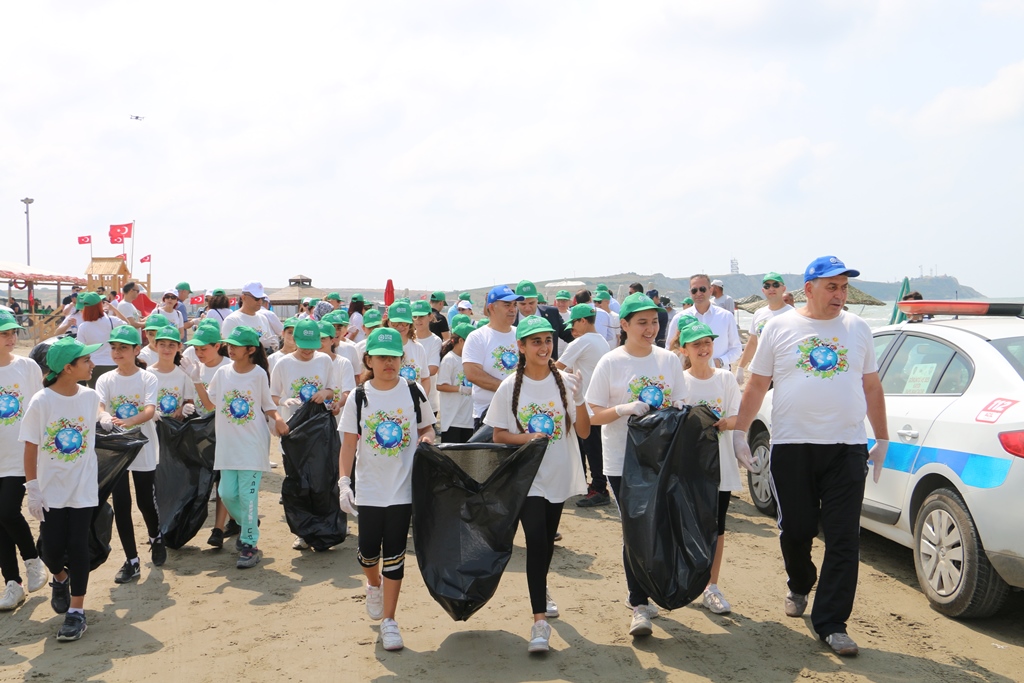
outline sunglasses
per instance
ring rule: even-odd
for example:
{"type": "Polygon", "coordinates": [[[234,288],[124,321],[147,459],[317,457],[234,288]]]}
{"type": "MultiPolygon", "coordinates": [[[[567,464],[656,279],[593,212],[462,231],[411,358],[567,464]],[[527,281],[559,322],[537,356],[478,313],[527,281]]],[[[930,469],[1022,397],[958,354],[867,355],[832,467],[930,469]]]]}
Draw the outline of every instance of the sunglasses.
{"type": "Polygon", "coordinates": [[[698,292],[702,293],[706,293],[708,290],[708,288],[703,286],[699,286],[701,287],[692,287],[690,290],[691,294],[697,294],[698,292]]]}
{"type": "Polygon", "coordinates": [[[767,289],[771,288],[776,289],[782,286],[782,284],[776,281],[770,281],[762,284],[762,288],[767,289]]]}

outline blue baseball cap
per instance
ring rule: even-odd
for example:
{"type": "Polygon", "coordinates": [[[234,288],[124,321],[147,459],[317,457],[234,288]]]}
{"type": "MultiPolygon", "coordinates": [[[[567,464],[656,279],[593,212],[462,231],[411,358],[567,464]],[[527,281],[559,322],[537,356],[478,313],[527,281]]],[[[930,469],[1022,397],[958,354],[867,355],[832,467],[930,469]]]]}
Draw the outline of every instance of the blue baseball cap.
{"type": "Polygon", "coordinates": [[[860,271],[848,268],[841,260],[834,256],[824,256],[816,259],[806,268],[804,275],[804,283],[817,279],[843,275],[854,278],[860,276],[860,271]]]}
{"type": "Polygon", "coordinates": [[[487,294],[486,303],[488,305],[498,301],[503,301],[514,302],[523,301],[524,297],[516,294],[508,285],[494,286],[487,294]]]}

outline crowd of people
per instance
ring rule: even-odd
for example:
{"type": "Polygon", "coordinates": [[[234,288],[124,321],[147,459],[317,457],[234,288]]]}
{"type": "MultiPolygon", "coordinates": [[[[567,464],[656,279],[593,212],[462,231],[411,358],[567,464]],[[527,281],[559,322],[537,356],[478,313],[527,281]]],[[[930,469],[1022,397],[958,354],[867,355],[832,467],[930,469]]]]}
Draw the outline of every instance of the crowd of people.
{"type": "MultiPolygon", "coordinates": [[[[49,345],[44,366],[14,354],[18,322],[0,310],[0,563],[5,584],[0,610],[14,610],[51,575],[51,607],[64,618],[57,640],[76,641],[86,631],[85,599],[90,578],[88,530],[97,500],[95,431],[139,428],[149,441],[114,488],[111,500],[125,561],[114,577],[115,583],[130,583],[142,573],[132,509],[141,514],[154,567],[168,560],[154,501],[159,448],[155,421],[215,413],[217,508],[208,544],[218,548],[235,535],[239,570],[260,564],[259,489],[270,468],[271,435],[285,436],[295,411],[307,402],[321,403],[338,417],[340,507],[358,520],[358,562],[366,578],[366,612],[378,621],[384,650],[403,648],[397,616],[412,509],[411,468],[418,443],[465,443],[480,429],[493,429],[493,443],[514,445],[545,438],[548,448],[522,508],[531,626],[528,651],[547,652],[558,605],[546,584],[564,505],[604,507],[620,497],[629,420],[657,410],[703,404],[718,418],[720,474],[716,555],[700,604],[718,615],[732,610],[719,583],[724,561],[727,513],[732,493],[742,490],[740,467],[753,467],[746,433],[770,383],[774,381],[772,475],[780,510],[780,541],[789,581],[783,609],[790,617],[801,617],[817,580],[812,622],[819,637],[838,655],[856,655],[857,647],[846,631],[856,588],[859,508],[869,462],[880,475],[887,442],[880,438],[868,452],[865,415],[876,434],[886,434],[884,407],[868,325],[843,309],[848,279],[859,274],[834,257],[821,257],[803,274],[807,306],[793,309],[782,276],[770,271],[761,282],[767,305],[755,315],[745,349],[740,341],[732,300],[704,273],[690,277],[690,296],[670,322],[663,298],[635,283],[621,303],[604,287],[559,292],[548,305],[530,280],[490,289],[477,318],[468,293],[450,306],[443,291],[419,301],[400,299],[381,310],[357,293],[346,303],[338,293],[304,301],[295,317],[279,320],[260,282],[248,282],[234,311],[222,289],[210,291],[202,315],[192,318],[181,304],[192,288],[184,282],[164,293],[158,309],[144,317],[132,304],[138,286],[127,283],[116,301],[91,291],[78,294],[61,328],[75,332],[49,345]],[[811,373],[801,354],[820,339],[843,351],[843,367],[811,373]],[[827,534],[820,580],[809,553],[820,522],[827,534]],[[46,526],[41,558],[21,508],[26,497],[28,513],[46,526]]],[[[657,610],[631,570],[622,549],[631,637],[649,636],[657,610]]],[[[295,550],[309,547],[297,536],[295,550]]]]}

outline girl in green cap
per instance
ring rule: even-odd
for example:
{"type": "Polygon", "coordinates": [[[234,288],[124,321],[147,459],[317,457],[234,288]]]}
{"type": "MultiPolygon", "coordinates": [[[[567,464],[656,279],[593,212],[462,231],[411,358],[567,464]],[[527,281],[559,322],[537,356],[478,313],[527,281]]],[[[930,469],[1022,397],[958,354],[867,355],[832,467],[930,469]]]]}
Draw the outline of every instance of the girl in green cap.
{"type": "Polygon", "coordinates": [[[194,381],[180,368],[182,347],[179,330],[171,325],[160,329],[155,338],[157,361],[147,369],[154,374],[158,381],[157,398],[157,419],[168,416],[178,420],[191,415],[195,412],[194,400],[195,396],[194,381]]]}
{"type": "Polygon", "coordinates": [[[429,394],[431,381],[431,374],[425,349],[417,340],[413,322],[411,305],[404,302],[396,302],[390,306],[388,310],[390,327],[398,332],[401,336],[404,354],[403,363],[400,373],[401,377],[411,381],[418,382],[422,387],[425,394],[429,394]]]}
{"type": "Polygon", "coordinates": [[[84,305],[82,309],[82,321],[78,327],[77,337],[84,345],[100,344],[92,359],[96,366],[91,378],[87,383],[91,388],[95,388],[96,381],[104,374],[114,369],[114,363],[110,356],[110,348],[108,340],[112,331],[117,327],[124,324],[121,319],[107,314],[104,309],[103,299],[95,292],[87,292],[79,295],[84,305]]]}
{"type": "Polygon", "coordinates": [[[353,366],[347,358],[337,353],[335,349],[339,344],[339,337],[335,326],[328,320],[321,320],[319,324],[321,332],[321,347],[320,352],[329,357],[335,366],[335,383],[332,387],[334,394],[334,398],[326,403],[335,415],[339,414],[351,391],[355,389],[355,375],[353,366]]]}
{"type": "Polygon", "coordinates": [[[114,330],[110,340],[111,356],[117,368],[100,378],[95,386],[100,398],[99,422],[104,431],[111,431],[115,425],[127,430],[140,425],[142,433],[148,440],[127,471],[116,483],[112,493],[112,502],[117,531],[126,557],[125,562],[115,576],[115,583],[122,584],[140,577],[140,564],[132,515],[133,501],[130,486],[130,479],[135,481],[135,499],[146,526],[151,547],[151,558],[154,566],[162,566],[166,558],[166,549],[160,536],[158,512],[155,503],[155,474],[159,450],[157,432],[153,421],[157,408],[158,381],[156,376],[144,369],[144,363],[138,359],[140,339],[139,331],[130,326],[122,326],[114,330]]]}
{"type": "Polygon", "coordinates": [[[439,398],[441,438],[443,443],[467,443],[474,431],[474,422],[472,412],[472,385],[465,377],[462,362],[462,352],[466,337],[476,328],[471,323],[463,322],[452,327],[450,337],[443,345],[439,371],[436,379],[439,398]]]}
{"type": "Polygon", "coordinates": [[[98,469],[95,448],[95,425],[99,410],[99,395],[92,389],[78,385],[91,379],[94,365],[89,356],[101,345],[85,345],[75,339],[65,337],[52,344],[46,354],[46,364],[49,370],[43,381],[44,389],[33,397],[23,419],[19,438],[24,444],[24,459],[29,513],[38,520],[45,523],[45,541],[42,546],[44,564],[53,573],[51,606],[57,614],[64,614],[66,619],[56,635],[59,641],[78,640],[87,629],[84,605],[90,571],[89,539],[93,513],[98,503],[98,469]]]}
{"type": "Polygon", "coordinates": [[[547,449],[522,509],[521,518],[527,549],[526,573],[534,622],[528,647],[529,652],[548,651],[551,628],[545,619],[558,616],[558,609],[546,587],[546,579],[554,548],[555,539],[565,499],[587,492],[577,437],[585,439],[589,435],[590,421],[583,394],[580,375],[560,372],[553,362],[554,330],[547,320],[538,316],[529,316],[519,321],[516,333],[519,357],[515,373],[502,381],[494,395],[483,422],[494,428],[494,442],[521,445],[533,439],[548,439],[547,449]]]}
{"type": "Polygon", "coordinates": [[[349,342],[358,343],[366,338],[367,330],[364,326],[364,318],[365,306],[363,294],[355,293],[351,298],[348,310],[350,325],[348,336],[349,342]]]}
{"type": "MultiPolygon", "coordinates": [[[[432,310],[429,303],[421,300],[412,303],[413,323],[416,341],[420,344],[424,351],[429,372],[429,381],[428,400],[436,416],[440,406],[440,399],[436,384],[436,376],[439,370],[441,349],[444,341],[431,330],[432,310]]],[[[447,320],[445,324],[447,328],[447,320]]]]}

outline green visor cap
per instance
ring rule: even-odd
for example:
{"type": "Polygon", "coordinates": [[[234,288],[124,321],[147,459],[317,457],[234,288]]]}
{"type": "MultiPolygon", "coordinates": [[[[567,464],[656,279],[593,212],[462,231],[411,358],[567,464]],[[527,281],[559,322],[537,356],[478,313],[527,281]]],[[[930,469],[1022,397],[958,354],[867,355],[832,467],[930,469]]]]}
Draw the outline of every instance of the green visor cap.
{"type": "Polygon", "coordinates": [[[46,364],[50,371],[45,378],[52,380],[63,370],[65,366],[73,362],[80,357],[87,356],[99,349],[101,344],[86,345],[70,337],[63,337],[51,345],[46,354],[46,364]]]}
{"type": "Polygon", "coordinates": [[[650,298],[641,292],[636,292],[626,297],[621,304],[619,313],[620,319],[624,319],[628,316],[634,313],[645,310],[663,310],[650,298]]]}
{"type": "Polygon", "coordinates": [[[226,291],[223,289],[217,288],[212,290],[211,295],[212,296],[226,296],[226,291]]]}
{"type": "Polygon", "coordinates": [[[17,321],[14,315],[6,311],[0,311],[0,331],[6,331],[14,329],[20,329],[21,325],[17,321]]]}
{"type": "MultiPolygon", "coordinates": [[[[681,329],[679,342],[681,346],[701,339],[710,337],[712,339],[718,338],[706,323],[697,322],[681,329]]],[[[688,318],[693,316],[684,316],[688,318]]]]}
{"type": "Polygon", "coordinates": [[[601,291],[608,292],[608,286],[605,284],[601,283],[596,286],[596,291],[601,291]]]}
{"type": "Polygon", "coordinates": [[[375,309],[371,309],[363,312],[363,326],[367,328],[372,328],[382,324],[382,316],[379,310],[375,309]]]}
{"type": "Polygon", "coordinates": [[[572,296],[568,290],[560,290],[556,293],[555,298],[557,300],[571,300],[572,296]]]}
{"type": "Polygon", "coordinates": [[[293,316],[288,318],[284,320],[282,324],[284,329],[294,328],[299,321],[299,319],[293,316]]]}
{"type": "Polygon", "coordinates": [[[181,341],[181,336],[178,328],[168,325],[159,329],[155,337],[154,341],[161,340],[161,339],[174,341],[180,343],[181,341]]]}
{"type": "Polygon", "coordinates": [[[79,295],[78,302],[82,308],[98,304],[103,300],[97,292],[87,292],[79,295]]]}
{"type": "Polygon", "coordinates": [[[452,332],[455,336],[466,339],[470,333],[474,331],[476,328],[472,323],[466,322],[455,324],[452,328],[452,332]]]}
{"type": "Polygon", "coordinates": [[[255,329],[248,326],[238,326],[232,330],[227,339],[222,340],[226,343],[233,346],[246,347],[255,347],[260,345],[260,338],[259,334],[255,329]]]}
{"type": "Polygon", "coordinates": [[[686,297],[682,302],[683,305],[691,305],[691,307],[694,303],[693,299],[690,297],[686,297]]]}
{"type": "Polygon", "coordinates": [[[418,300],[412,303],[412,313],[413,317],[419,317],[429,315],[433,312],[429,302],[424,300],[418,300]]]}
{"type": "Polygon", "coordinates": [[[111,332],[108,341],[110,343],[118,343],[136,346],[141,345],[141,337],[137,329],[129,325],[121,325],[114,328],[111,332]]]}
{"type": "Polygon", "coordinates": [[[219,333],[220,327],[220,321],[216,320],[217,319],[207,317],[202,319],[199,323],[199,327],[210,327],[216,329],[219,333]]]}
{"type": "Polygon", "coordinates": [[[451,326],[453,330],[457,325],[462,324],[468,323],[472,324],[472,319],[468,316],[464,314],[457,314],[452,317],[451,322],[451,326]]]}
{"type": "Polygon", "coordinates": [[[489,318],[485,317],[477,321],[477,326],[478,328],[486,326],[489,324],[489,318]]]}
{"type": "Polygon", "coordinates": [[[542,304],[546,304],[548,303],[542,292],[538,292],[538,303],[542,304]]]}
{"type": "Polygon", "coordinates": [[[161,314],[154,313],[147,317],[145,326],[144,327],[145,330],[158,330],[169,325],[170,322],[168,318],[161,314]]]}
{"type": "Polygon", "coordinates": [[[413,323],[411,306],[407,303],[399,301],[388,307],[388,316],[391,323],[406,323],[411,324],[413,323]]]}
{"type": "Polygon", "coordinates": [[[547,332],[553,333],[554,331],[551,325],[546,319],[539,316],[532,315],[520,320],[516,330],[516,339],[520,340],[535,334],[547,332]]]}
{"type": "Polygon", "coordinates": [[[399,357],[404,354],[401,336],[397,331],[390,328],[380,328],[369,333],[367,337],[366,354],[373,356],[394,356],[399,357]]]}
{"type": "Polygon", "coordinates": [[[771,281],[779,282],[781,284],[785,284],[783,277],[778,273],[773,271],[765,274],[762,280],[762,284],[771,281]]]}
{"type": "Polygon", "coordinates": [[[462,301],[471,301],[471,296],[469,292],[462,292],[459,296],[459,300],[462,301]]]}
{"type": "Polygon", "coordinates": [[[317,349],[321,348],[321,330],[318,322],[310,319],[305,319],[298,322],[294,328],[294,339],[296,346],[302,349],[317,349]]]}
{"type": "Polygon", "coordinates": [[[447,305],[444,292],[440,291],[436,291],[431,294],[430,299],[431,302],[439,302],[443,305],[447,305]]]}
{"type": "Polygon", "coordinates": [[[354,293],[351,298],[352,303],[353,302],[364,302],[365,304],[365,299],[363,295],[360,293],[354,293]]]}
{"type": "Polygon", "coordinates": [[[533,282],[526,280],[522,280],[515,286],[515,293],[517,296],[521,296],[525,298],[538,298],[538,293],[537,288],[533,282]]]}
{"type": "Polygon", "coordinates": [[[595,309],[588,303],[574,305],[570,310],[570,320],[565,323],[565,330],[571,329],[575,321],[586,318],[595,317],[596,313],[595,309]]]}
{"type": "Polygon", "coordinates": [[[596,302],[610,300],[611,296],[606,290],[596,290],[591,298],[596,302]]]}
{"type": "Polygon", "coordinates": [[[185,345],[196,346],[203,346],[218,343],[222,341],[219,329],[213,325],[200,325],[195,332],[193,338],[185,342],[185,345]]]}
{"type": "Polygon", "coordinates": [[[309,305],[315,307],[319,302],[320,304],[321,299],[317,298],[314,298],[310,300],[309,305]]]}
{"type": "Polygon", "coordinates": [[[335,338],[338,336],[334,326],[330,321],[320,320],[318,324],[320,331],[321,338],[335,338]]]}
{"type": "Polygon", "coordinates": [[[330,292],[325,298],[326,301],[336,301],[341,302],[343,300],[339,293],[335,292],[330,292]]]}
{"type": "Polygon", "coordinates": [[[175,287],[175,289],[180,290],[185,290],[191,293],[192,289],[188,282],[179,282],[175,287]]]}
{"type": "Polygon", "coordinates": [[[334,325],[348,326],[350,321],[348,314],[345,312],[340,310],[336,310],[325,315],[321,318],[321,322],[328,322],[334,325]]]}

